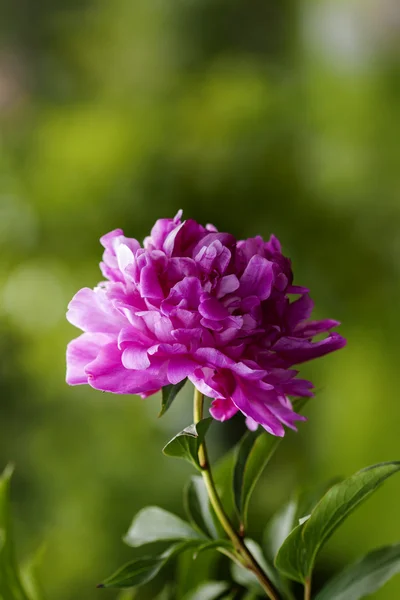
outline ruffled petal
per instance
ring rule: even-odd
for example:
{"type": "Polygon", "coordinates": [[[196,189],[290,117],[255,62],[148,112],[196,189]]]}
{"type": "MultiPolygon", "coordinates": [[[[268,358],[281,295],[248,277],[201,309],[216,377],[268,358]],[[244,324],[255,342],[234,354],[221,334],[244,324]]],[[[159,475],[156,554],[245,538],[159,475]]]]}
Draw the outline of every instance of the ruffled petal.
{"type": "Polygon", "coordinates": [[[67,365],[66,382],[70,385],[88,384],[88,378],[85,370],[86,366],[96,358],[102,348],[112,340],[111,336],[101,333],[85,333],[80,336],[69,343],[67,347],[67,365]]]}

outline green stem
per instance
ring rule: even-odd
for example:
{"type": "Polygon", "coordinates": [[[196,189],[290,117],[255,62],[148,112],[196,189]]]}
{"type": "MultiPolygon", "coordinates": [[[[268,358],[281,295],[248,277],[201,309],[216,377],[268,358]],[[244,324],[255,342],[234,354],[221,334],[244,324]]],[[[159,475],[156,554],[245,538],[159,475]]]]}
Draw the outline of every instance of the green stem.
{"type": "MultiPolygon", "coordinates": [[[[246,546],[243,540],[234,527],[225,511],[215,486],[208,458],[205,442],[203,442],[199,449],[199,460],[202,470],[202,475],[208,494],[211,503],[218,519],[226,533],[231,540],[238,554],[242,557],[244,566],[255,574],[267,595],[270,600],[280,600],[278,593],[269,579],[255,558],[246,546]]],[[[196,425],[203,417],[203,406],[204,400],[203,395],[195,387],[194,400],[194,419],[196,425]]]]}
{"type": "Polygon", "coordinates": [[[311,578],[309,578],[305,581],[304,590],[304,600],[311,600],[311,578]]]}

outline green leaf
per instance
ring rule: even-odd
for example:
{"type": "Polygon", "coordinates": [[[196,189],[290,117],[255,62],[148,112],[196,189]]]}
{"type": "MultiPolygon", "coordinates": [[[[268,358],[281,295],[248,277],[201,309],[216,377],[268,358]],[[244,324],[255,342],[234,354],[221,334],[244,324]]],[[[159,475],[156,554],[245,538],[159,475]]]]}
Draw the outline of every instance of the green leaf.
{"type": "Polygon", "coordinates": [[[198,542],[190,540],[185,542],[173,545],[161,555],[157,557],[144,557],[136,559],[128,563],[118,570],[97,587],[102,588],[128,588],[142,585],[154,579],[159,572],[167,563],[170,560],[192,546],[195,546],[198,542]]]}
{"type": "Polygon", "coordinates": [[[172,384],[162,387],[162,400],[161,409],[158,417],[162,417],[169,408],[177,395],[186,383],[187,379],[185,379],[177,384],[172,384]]]}
{"type": "Polygon", "coordinates": [[[203,539],[189,524],[175,515],[164,510],[158,507],[146,507],[135,516],[127,533],[124,537],[124,542],[131,547],[139,547],[145,544],[162,541],[173,541],[189,539],[203,539]]]}
{"type": "Polygon", "coordinates": [[[316,506],[307,520],[294,529],[284,542],[277,555],[275,563],[278,569],[288,577],[296,581],[303,583],[310,577],[318,552],[341,523],[350,515],[352,511],[366,499],[389,477],[400,469],[400,462],[387,462],[366,468],[332,487],[323,497],[316,506]]]}
{"type": "Polygon", "coordinates": [[[224,553],[223,550],[227,550],[234,554],[234,549],[233,545],[229,540],[225,539],[217,539],[204,543],[196,548],[192,558],[196,559],[204,552],[212,550],[221,551],[219,552],[224,553]]]}
{"type": "Polygon", "coordinates": [[[171,440],[167,444],[163,449],[163,453],[168,456],[186,459],[201,471],[198,455],[199,448],[202,443],[203,442],[208,429],[213,419],[209,417],[198,422],[196,425],[192,424],[179,433],[171,440]]]}
{"type": "Polygon", "coordinates": [[[315,600],[358,600],[375,592],[387,582],[392,577],[400,572],[400,544],[390,546],[382,547],[371,552],[352,565],[346,568],[329,582],[317,595],[315,600]]]}
{"type": "Polygon", "coordinates": [[[15,556],[14,544],[12,537],[12,530],[9,493],[10,491],[10,484],[13,470],[10,465],[5,470],[0,478],[0,596],[8,600],[30,600],[22,584],[15,556]]]}
{"type": "Polygon", "coordinates": [[[260,429],[254,432],[247,432],[242,439],[238,450],[237,457],[234,469],[233,482],[235,505],[244,528],[246,528],[248,507],[251,495],[262,472],[274,453],[280,442],[281,438],[273,436],[260,429]]]}
{"type": "MultiPolygon", "coordinates": [[[[246,539],[245,544],[276,588],[285,594],[286,598],[290,593],[285,585],[282,581],[279,574],[274,567],[268,562],[263,554],[260,546],[253,539],[246,539]]],[[[262,588],[257,578],[253,572],[237,563],[232,562],[231,569],[232,577],[235,582],[264,596],[262,588]]]]}
{"type": "Polygon", "coordinates": [[[336,483],[341,480],[336,478],[328,481],[319,486],[308,489],[294,495],[290,501],[271,518],[265,530],[264,537],[264,541],[267,557],[273,560],[285,540],[291,532],[299,523],[300,519],[310,514],[323,495],[336,483]]]}
{"type": "Polygon", "coordinates": [[[203,584],[198,587],[192,592],[185,596],[184,600],[216,600],[220,598],[229,590],[229,584],[225,582],[216,582],[208,582],[203,584]]]}
{"type": "Polygon", "coordinates": [[[165,562],[163,558],[144,557],[132,561],[124,566],[98,586],[100,588],[118,588],[133,587],[145,584],[153,579],[161,569],[165,562]]]}
{"type": "Polygon", "coordinates": [[[177,563],[174,580],[176,584],[175,592],[171,600],[181,600],[193,590],[205,581],[213,580],[215,575],[218,562],[213,552],[201,552],[200,556],[198,551],[204,543],[210,543],[205,540],[198,546],[190,548],[179,556],[177,563]]]}
{"type": "Polygon", "coordinates": [[[44,594],[39,575],[39,569],[43,561],[43,557],[45,552],[45,547],[42,545],[34,555],[23,567],[21,571],[21,578],[30,600],[43,600],[44,594]]]}
{"type": "Polygon", "coordinates": [[[126,589],[124,590],[118,594],[117,599],[118,600],[134,600],[135,596],[135,591],[132,589],[126,589]]]}
{"type": "Polygon", "coordinates": [[[184,503],[186,511],[190,521],[200,532],[208,537],[217,538],[218,536],[214,523],[208,496],[202,477],[196,476],[192,476],[184,492],[184,503]]]}

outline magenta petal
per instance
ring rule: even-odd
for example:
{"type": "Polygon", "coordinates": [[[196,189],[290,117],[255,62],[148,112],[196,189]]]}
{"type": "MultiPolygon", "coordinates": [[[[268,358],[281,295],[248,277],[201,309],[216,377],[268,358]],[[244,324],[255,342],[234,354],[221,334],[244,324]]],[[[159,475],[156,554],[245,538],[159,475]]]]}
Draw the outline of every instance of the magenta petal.
{"type": "Polygon", "coordinates": [[[299,336],[305,338],[311,338],[322,333],[324,333],[340,325],[340,322],[335,320],[329,319],[317,321],[310,321],[297,325],[295,329],[296,336],[299,336]]]}
{"type": "Polygon", "coordinates": [[[85,371],[85,367],[96,358],[102,347],[106,345],[112,340],[111,336],[101,333],[85,333],[80,336],[69,343],[67,347],[67,369],[66,380],[69,385],[76,385],[89,383],[85,371]]]}
{"type": "Polygon", "coordinates": [[[141,293],[143,297],[150,298],[163,299],[163,292],[160,284],[158,278],[157,273],[153,265],[149,265],[144,267],[141,271],[140,275],[140,279],[141,293]]]}
{"type": "Polygon", "coordinates": [[[259,425],[258,424],[255,420],[250,417],[246,417],[245,421],[246,423],[247,428],[251,431],[255,431],[257,430],[259,425]]]}
{"type": "Polygon", "coordinates": [[[282,338],[274,345],[273,349],[281,359],[283,359],[289,365],[299,364],[315,358],[320,357],[335,350],[342,348],[346,345],[346,340],[338,334],[332,333],[326,338],[318,342],[311,342],[307,340],[291,337],[282,338]]]}
{"type": "Polygon", "coordinates": [[[254,255],[250,260],[240,280],[240,291],[242,296],[255,295],[261,300],[265,300],[270,296],[273,280],[273,263],[270,261],[258,255],[254,255]]]}
{"type": "Polygon", "coordinates": [[[215,298],[210,297],[210,298],[203,300],[199,306],[199,311],[202,316],[206,319],[213,320],[221,320],[230,316],[229,312],[223,304],[222,304],[215,298]]]}
{"type": "Polygon", "coordinates": [[[284,429],[279,419],[271,412],[267,406],[252,398],[250,393],[247,397],[246,391],[244,390],[238,385],[235,390],[232,396],[232,399],[235,404],[244,415],[251,418],[256,422],[263,426],[268,432],[279,437],[283,437],[285,433],[284,429]]]}
{"type": "Polygon", "coordinates": [[[292,329],[299,323],[310,317],[314,306],[314,303],[308,295],[309,294],[305,294],[290,304],[289,305],[287,311],[287,324],[290,329],[292,329]]]}
{"type": "Polygon", "coordinates": [[[142,347],[140,346],[130,345],[124,349],[121,356],[121,360],[123,365],[126,369],[141,370],[147,369],[150,365],[150,361],[148,355],[147,348],[142,347]]]}
{"type": "Polygon", "coordinates": [[[129,370],[124,367],[121,360],[121,353],[115,344],[109,344],[103,347],[95,360],[88,364],[85,370],[88,377],[88,383],[96,389],[121,394],[141,394],[158,390],[169,383],[166,375],[166,365],[163,367],[159,365],[155,368],[143,370],[129,370]]]}
{"type": "Polygon", "coordinates": [[[92,290],[88,288],[82,288],[74,297],[71,301],[68,307],[67,318],[70,323],[83,330],[88,332],[117,333],[124,323],[124,319],[108,300],[105,291],[102,289],[92,290]]]}
{"type": "Polygon", "coordinates": [[[210,414],[216,419],[223,422],[229,419],[235,415],[238,411],[238,409],[232,401],[228,398],[217,398],[213,400],[210,409],[210,414]]]}
{"type": "Polygon", "coordinates": [[[168,379],[171,384],[176,384],[180,382],[186,378],[194,372],[196,365],[193,361],[186,357],[182,356],[178,356],[169,360],[167,373],[168,379]]]}

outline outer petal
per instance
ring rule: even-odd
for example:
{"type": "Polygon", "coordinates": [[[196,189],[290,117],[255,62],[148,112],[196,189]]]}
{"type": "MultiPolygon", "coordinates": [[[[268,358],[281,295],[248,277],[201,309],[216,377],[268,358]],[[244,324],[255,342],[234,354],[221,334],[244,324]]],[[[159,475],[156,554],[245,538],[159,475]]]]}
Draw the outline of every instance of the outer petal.
{"type": "Polygon", "coordinates": [[[166,373],[167,364],[159,363],[145,370],[133,370],[127,369],[123,366],[121,358],[121,353],[116,344],[112,343],[103,347],[94,361],[87,365],[85,371],[88,377],[88,383],[96,389],[121,394],[145,394],[148,392],[153,392],[168,384],[166,373]]]}
{"type": "Polygon", "coordinates": [[[68,307],[67,318],[70,323],[83,330],[88,332],[117,333],[123,327],[126,322],[124,318],[113,306],[107,298],[105,290],[97,287],[95,291],[88,288],[82,288],[74,297],[71,301],[68,307]]]}
{"type": "Polygon", "coordinates": [[[101,333],[85,333],[80,336],[69,343],[67,347],[67,367],[66,382],[70,385],[88,384],[88,378],[84,368],[96,358],[102,348],[113,340],[113,336],[101,333]]]}
{"type": "Polygon", "coordinates": [[[285,431],[279,419],[271,412],[267,406],[252,398],[248,390],[244,389],[238,384],[232,396],[232,400],[242,413],[247,417],[249,417],[261,425],[270,433],[283,438],[285,431]]]}
{"type": "Polygon", "coordinates": [[[273,349],[281,359],[283,359],[288,366],[302,363],[315,358],[320,357],[335,350],[342,348],[346,345],[346,341],[343,337],[336,333],[332,333],[326,338],[318,342],[311,342],[307,340],[291,337],[282,338],[274,345],[273,349]]]}

